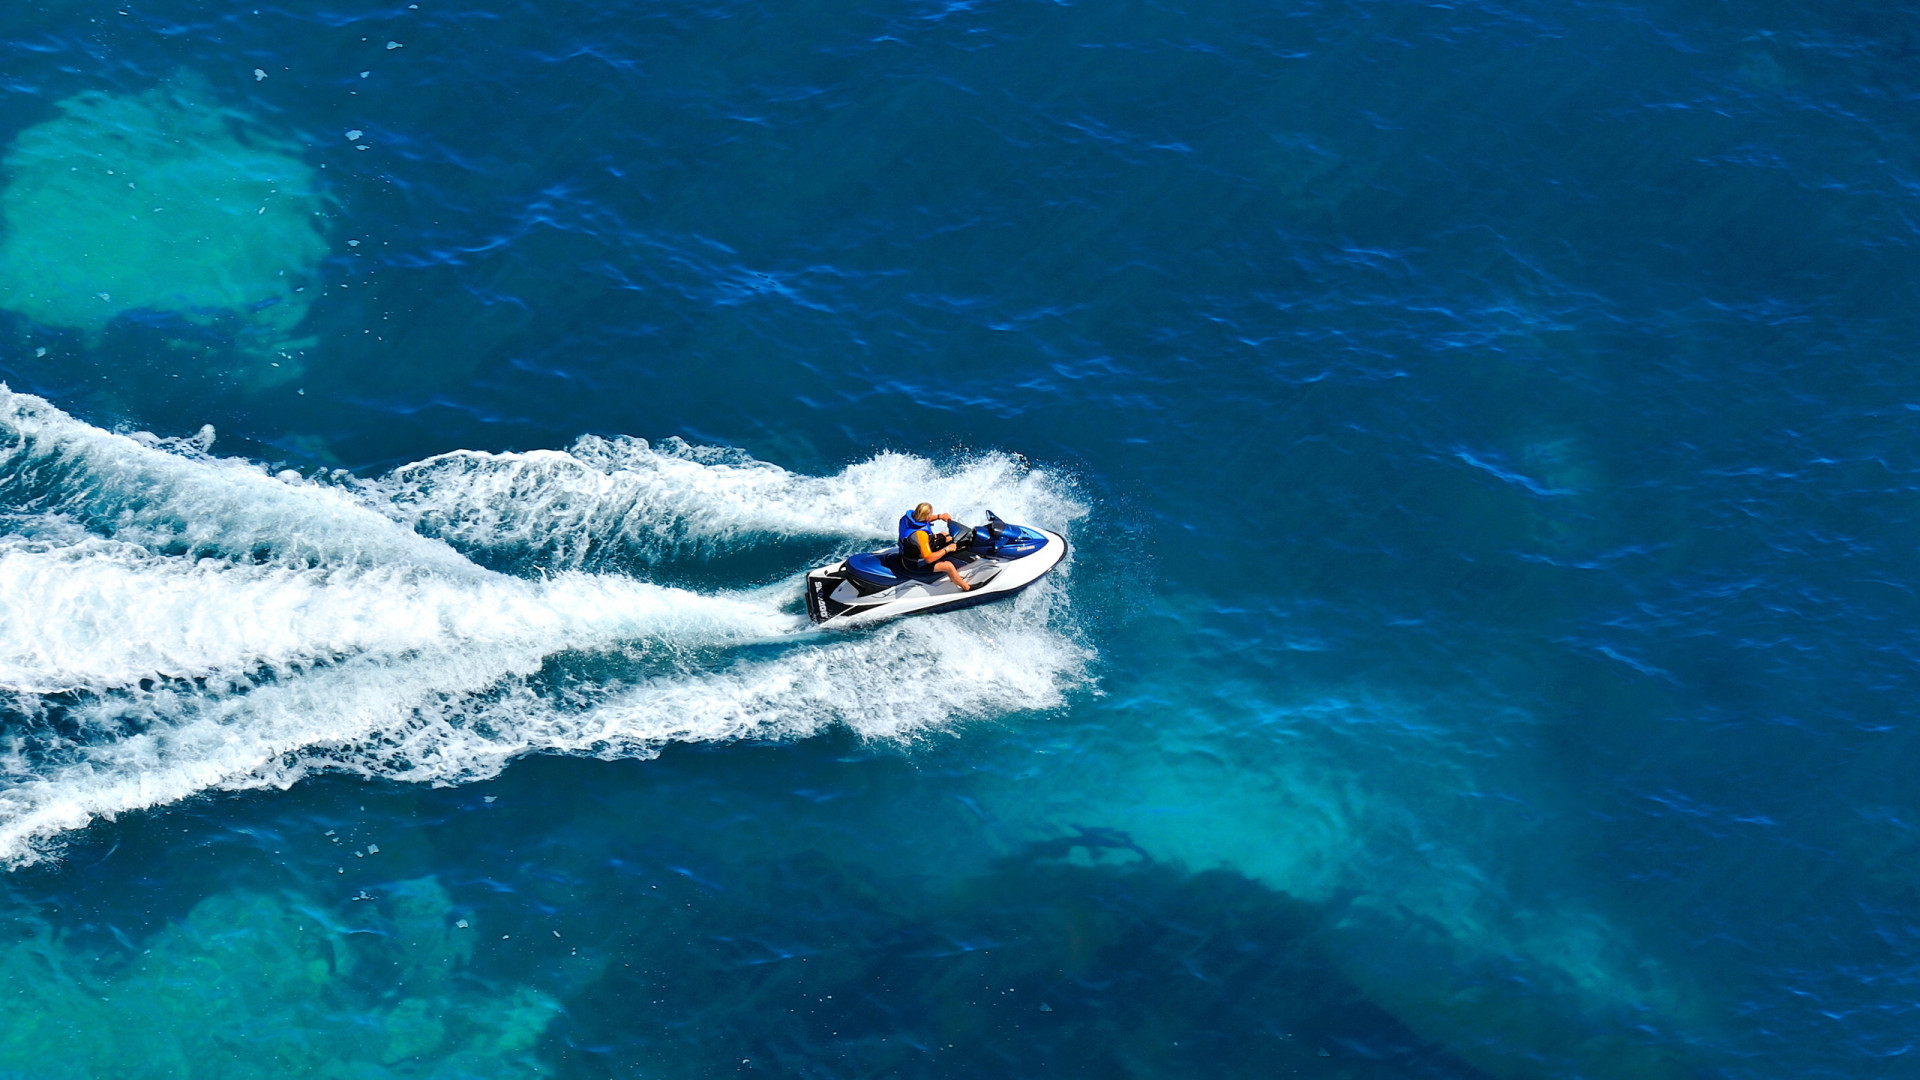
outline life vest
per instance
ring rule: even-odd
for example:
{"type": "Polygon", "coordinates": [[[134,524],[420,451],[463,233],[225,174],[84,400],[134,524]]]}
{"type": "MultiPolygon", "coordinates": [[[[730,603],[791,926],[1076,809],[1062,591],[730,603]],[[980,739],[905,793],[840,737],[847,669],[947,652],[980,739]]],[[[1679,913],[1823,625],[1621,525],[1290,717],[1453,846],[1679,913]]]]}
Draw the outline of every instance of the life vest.
{"type": "Polygon", "coordinates": [[[936,534],[932,530],[933,521],[921,522],[914,519],[913,512],[910,511],[901,518],[898,526],[900,551],[903,559],[910,565],[919,565],[922,561],[920,557],[918,543],[913,540],[913,533],[924,532],[928,534],[928,551],[937,551],[940,545],[935,542],[936,534]]]}

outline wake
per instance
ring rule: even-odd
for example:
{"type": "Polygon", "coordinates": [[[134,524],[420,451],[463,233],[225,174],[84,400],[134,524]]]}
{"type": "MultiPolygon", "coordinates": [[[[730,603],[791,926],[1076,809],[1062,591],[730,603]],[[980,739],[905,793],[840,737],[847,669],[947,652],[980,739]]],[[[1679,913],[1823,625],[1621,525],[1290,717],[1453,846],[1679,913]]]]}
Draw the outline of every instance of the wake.
{"type": "Polygon", "coordinates": [[[585,438],[570,450],[501,455],[462,451],[401,467],[383,478],[305,477],[211,454],[211,430],[185,441],[107,432],[69,416],[42,399],[0,388],[0,709],[8,734],[0,753],[0,862],[18,866],[56,851],[59,837],[96,819],[214,791],[290,785],[317,770],[446,784],[487,777],[523,753],[649,756],[670,742],[805,737],[839,724],[868,738],[906,740],[926,732],[916,701],[942,700],[947,723],[1053,706],[1082,677],[1090,655],[1067,634],[1060,593],[1038,589],[1008,605],[849,636],[815,633],[797,611],[802,565],[776,585],[714,594],[669,587],[615,572],[805,537],[848,549],[889,536],[897,508],[927,497],[959,509],[1062,524],[1085,513],[1062,481],[1005,454],[948,467],[888,453],[828,477],[800,476],[735,451],[585,438]]]}

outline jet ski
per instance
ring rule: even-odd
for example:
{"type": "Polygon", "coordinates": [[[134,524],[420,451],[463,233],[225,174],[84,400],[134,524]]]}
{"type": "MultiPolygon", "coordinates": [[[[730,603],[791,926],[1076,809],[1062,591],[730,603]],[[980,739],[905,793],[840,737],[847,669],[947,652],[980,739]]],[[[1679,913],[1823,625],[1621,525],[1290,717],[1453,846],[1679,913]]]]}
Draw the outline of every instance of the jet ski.
{"type": "Polygon", "coordinates": [[[949,534],[959,549],[947,558],[972,589],[963,592],[938,570],[904,569],[898,548],[852,555],[839,563],[810,571],[807,580],[808,613],[814,624],[844,626],[875,622],[900,616],[972,606],[1011,596],[1044,576],[1058,564],[1068,549],[1064,537],[1049,531],[1005,523],[989,511],[987,523],[977,529],[951,522],[949,534]]]}

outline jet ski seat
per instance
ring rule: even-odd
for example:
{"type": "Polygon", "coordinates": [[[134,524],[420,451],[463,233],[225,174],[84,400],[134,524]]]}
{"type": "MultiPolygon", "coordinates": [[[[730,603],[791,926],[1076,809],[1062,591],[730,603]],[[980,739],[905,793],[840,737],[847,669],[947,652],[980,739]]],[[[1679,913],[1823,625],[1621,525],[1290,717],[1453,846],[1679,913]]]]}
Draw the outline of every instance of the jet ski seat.
{"type": "MultiPolygon", "coordinates": [[[[882,557],[871,553],[861,553],[850,556],[847,560],[847,570],[851,576],[867,584],[885,588],[891,588],[899,583],[901,577],[895,572],[895,568],[887,566],[882,557]]],[[[897,555],[893,557],[897,565],[897,555]]]]}
{"type": "Polygon", "coordinates": [[[846,561],[847,569],[850,576],[868,585],[880,588],[891,588],[906,580],[931,581],[943,580],[945,575],[931,569],[921,570],[907,570],[903,568],[898,551],[886,554],[864,553],[852,555],[846,561]]]}

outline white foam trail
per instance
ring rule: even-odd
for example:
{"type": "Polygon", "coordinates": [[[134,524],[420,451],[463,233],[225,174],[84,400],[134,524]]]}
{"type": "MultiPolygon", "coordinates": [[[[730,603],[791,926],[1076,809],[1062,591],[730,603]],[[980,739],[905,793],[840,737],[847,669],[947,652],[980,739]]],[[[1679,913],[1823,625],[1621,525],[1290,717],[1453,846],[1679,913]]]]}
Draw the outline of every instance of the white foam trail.
{"type": "Polygon", "coordinates": [[[1058,705],[1067,689],[1081,681],[1090,653],[1042,625],[1048,596],[1039,592],[1008,607],[972,612],[938,623],[904,621],[871,633],[797,646],[783,656],[666,676],[605,692],[588,687],[561,701],[526,683],[545,658],[537,646],[482,655],[463,649],[435,650],[398,665],[363,657],[237,696],[189,695],[173,688],[142,692],[99,708],[119,715],[136,714],[145,730],[87,746],[58,765],[35,770],[0,794],[0,856],[17,865],[43,856],[48,842],[99,817],[179,800],[207,790],[285,787],[318,770],[445,784],[485,778],[527,752],[558,752],[609,757],[649,757],[668,742],[807,737],[839,723],[868,738],[902,740],[965,720],[1058,705]],[[897,677],[903,667],[916,673],[909,681],[897,677]]]}
{"type": "Polygon", "coordinates": [[[1061,527],[1086,513],[1064,482],[1008,454],[989,453],[947,469],[908,455],[886,452],[828,478],[799,475],[731,450],[693,447],[675,438],[654,446],[641,439],[585,437],[566,452],[549,450],[504,454],[458,451],[406,466],[360,488],[374,506],[428,535],[440,537],[465,550],[518,549],[539,552],[556,563],[578,566],[608,548],[645,559],[686,550],[717,550],[767,536],[892,537],[899,515],[924,499],[964,520],[979,521],[989,509],[1009,520],[1061,527]]]}
{"type": "Polygon", "coordinates": [[[1043,587],[1013,603],[926,624],[909,622],[854,636],[815,634],[796,613],[800,566],[782,586],[710,596],[572,568],[593,548],[626,544],[657,558],[677,546],[748,543],[756,533],[886,536],[898,505],[929,497],[949,502],[999,477],[1013,497],[994,508],[1060,522],[1084,512],[1059,482],[1004,455],[944,470],[917,459],[887,454],[830,478],[801,477],[736,454],[606,440],[603,454],[451,455],[407,467],[381,481],[307,480],[207,454],[210,433],[185,443],[108,433],[70,417],[42,400],[0,388],[0,703],[9,722],[0,765],[0,861],[14,866],[46,856],[61,835],[97,819],[214,790],[287,785],[318,769],[448,784],[487,775],[531,751],[644,757],[669,741],[807,736],[837,723],[872,738],[906,739],[943,723],[1053,705],[1082,677],[1090,654],[1058,629],[1060,594],[1043,587]],[[408,525],[445,529],[461,546],[539,549],[536,577],[489,571],[408,525]],[[768,642],[771,654],[741,658],[738,645],[768,642]]]}
{"type": "Polygon", "coordinates": [[[105,690],[151,678],[240,679],[265,667],[276,671],[361,653],[393,657],[458,643],[475,650],[528,642],[543,650],[600,649],[640,638],[667,637],[685,644],[769,638],[800,629],[801,622],[761,601],[707,596],[626,579],[569,572],[539,583],[493,574],[454,581],[414,568],[345,566],[302,569],[154,556],[139,546],[96,538],[60,547],[0,536],[0,689],[45,694],[80,689],[105,690]]]}
{"type": "Polygon", "coordinates": [[[163,440],[146,433],[114,434],[75,419],[39,397],[14,392],[0,383],[0,503],[35,527],[64,521],[158,551],[240,556],[292,565],[312,562],[428,566],[450,576],[479,570],[446,545],[402,527],[342,491],[286,473],[276,477],[254,462],[207,455],[214,433],[206,427],[195,440],[163,440]]]}
{"type": "Polygon", "coordinates": [[[457,724],[425,715],[405,733],[403,757],[413,777],[456,782],[489,776],[511,758],[536,748],[607,757],[646,756],[668,742],[807,737],[840,724],[869,739],[908,740],[963,721],[1062,705],[1067,688],[1082,683],[1091,652],[1045,626],[1044,606],[1059,594],[1041,591],[1016,599],[1012,613],[993,609],[952,616],[936,622],[909,620],[771,660],[743,662],[710,673],[661,677],[617,692],[588,708],[560,709],[524,698],[498,700],[484,710],[485,724],[457,724]]]}

